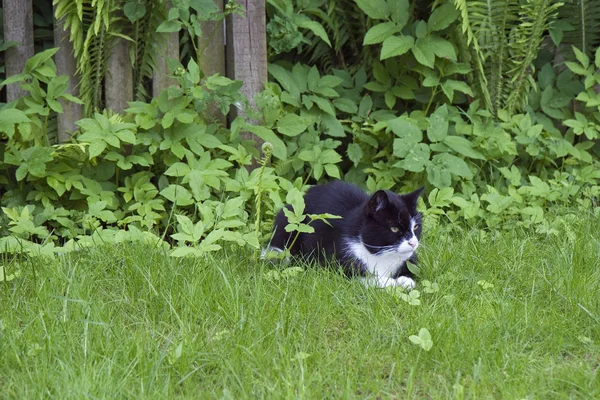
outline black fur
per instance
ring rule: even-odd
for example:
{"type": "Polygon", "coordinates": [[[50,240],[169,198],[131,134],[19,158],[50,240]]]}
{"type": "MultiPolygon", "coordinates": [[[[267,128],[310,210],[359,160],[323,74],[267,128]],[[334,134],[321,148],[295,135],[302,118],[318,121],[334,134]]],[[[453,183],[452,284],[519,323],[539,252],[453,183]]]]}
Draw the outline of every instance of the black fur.
{"type": "MultiPolygon", "coordinates": [[[[424,188],[405,195],[398,195],[390,191],[380,190],[370,196],[355,186],[341,181],[334,181],[328,184],[313,186],[305,195],[305,214],[317,214],[328,213],[341,216],[342,219],[328,219],[331,226],[319,220],[311,223],[315,230],[312,234],[300,233],[290,250],[291,255],[307,257],[322,262],[328,259],[339,261],[348,275],[363,275],[366,271],[363,265],[352,258],[346,248],[346,240],[360,238],[370,252],[376,254],[380,246],[392,245],[411,237],[410,224],[411,217],[419,223],[415,230],[415,236],[420,239],[421,233],[421,217],[416,209],[417,201],[424,188]],[[392,226],[400,228],[396,234],[390,230],[392,226]]],[[[287,224],[287,219],[281,210],[276,217],[274,234],[270,246],[284,249],[291,245],[297,232],[288,233],[284,229],[287,224]]],[[[391,277],[413,276],[404,263],[391,277]]],[[[409,261],[416,262],[414,253],[409,261]]]]}

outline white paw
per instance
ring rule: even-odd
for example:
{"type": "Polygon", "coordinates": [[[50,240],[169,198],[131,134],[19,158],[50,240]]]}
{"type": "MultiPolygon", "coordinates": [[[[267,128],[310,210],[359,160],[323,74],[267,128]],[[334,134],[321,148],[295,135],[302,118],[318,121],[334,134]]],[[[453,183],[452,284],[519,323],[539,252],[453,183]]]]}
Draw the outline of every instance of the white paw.
{"type": "Polygon", "coordinates": [[[404,288],[408,290],[411,290],[415,288],[416,284],[416,282],[411,278],[404,276],[399,276],[395,281],[396,286],[399,286],[404,288]]]}

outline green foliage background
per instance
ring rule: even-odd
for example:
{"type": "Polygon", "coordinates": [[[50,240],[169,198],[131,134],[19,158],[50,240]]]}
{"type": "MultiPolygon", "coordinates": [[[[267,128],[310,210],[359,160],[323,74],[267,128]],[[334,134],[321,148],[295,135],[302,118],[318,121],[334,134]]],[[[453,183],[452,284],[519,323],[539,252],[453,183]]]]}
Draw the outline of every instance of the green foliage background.
{"type": "Polygon", "coordinates": [[[428,193],[422,206],[427,227],[440,225],[449,230],[533,227],[540,235],[554,235],[567,220],[553,210],[598,210],[600,106],[600,37],[581,34],[600,25],[600,9],[591,0],[562,3],[548,0],[500,1],[489,9],[477,1],[301,1],[267,0],[270,81],[255,100],[257,107],[247,118],[263,121],[255,126],[239,116],[225,127],[209,112],[216,107],[225,116],[248,101],[238,92],[243,83],[219,76],[205,76],[197,64],[203,53],[195,44],[203,20],[222,20],[227,14],[244,12],[233,2],[222,13],[209,1],[178,1],[168,14],[161,0],[106,1],[101,13],[78,5],[86,2],[58,2],[57,13],[66,18],[79,62],[82,92],[80,100],[65,92],[67,77],[57,76],[51,47],[31,58],[22,74],[10,78],[1,85],[19,82],[30,94],[14,103],[0,105],[0,252],[50,256],[94,244],[141,240],[164,246],[175,258],[218,250],[228,242],[257,249],[268,240],[271,219],[284,202],[293,204],[298,229],[305,229],[302,196],[307,185],[342,178],[371,191],[384,188],[402,192],[425,184],[428,193]],[[136,100],[123,115],[103,111],[96,77],[103,73],[111,36],[132,39],[132,64],[136,66],[136,100]],[[181,32],[182,62],[172,69],[178,83],[151,100],[144,89],[156,55],[152,50],[164,32],[181,32]],[[79,122],[71,144],[53,144],[52,118],[63,110],[58,99],[85,103],[87,117],[79,122]],[[265,158],[240,133],[250,131],[271,144],[265,158]],[[574,7],[584,12],[585,18],[573,21],[574,7]],[[253,159],[260,159],[260,168],[248,172],[253,159]]]}

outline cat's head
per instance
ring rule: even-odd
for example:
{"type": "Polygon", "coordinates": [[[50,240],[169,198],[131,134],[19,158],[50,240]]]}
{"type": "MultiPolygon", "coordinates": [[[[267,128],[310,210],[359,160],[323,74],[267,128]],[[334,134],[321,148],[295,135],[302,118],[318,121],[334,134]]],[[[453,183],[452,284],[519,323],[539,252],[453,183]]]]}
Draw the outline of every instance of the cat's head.
{"type": "Polygon", "coordinates": [[[406,195],[398,195],[390,191],[380,190],[373,194],[364,209],[364,222],[361,228],[361,235],[363,244],[372,254],[396,253],[403,258],[408,259],[414,252],[418,246],[421,233],[421,216],[417,211],[417,201],[424,189],[423,187],[406,195]]]}

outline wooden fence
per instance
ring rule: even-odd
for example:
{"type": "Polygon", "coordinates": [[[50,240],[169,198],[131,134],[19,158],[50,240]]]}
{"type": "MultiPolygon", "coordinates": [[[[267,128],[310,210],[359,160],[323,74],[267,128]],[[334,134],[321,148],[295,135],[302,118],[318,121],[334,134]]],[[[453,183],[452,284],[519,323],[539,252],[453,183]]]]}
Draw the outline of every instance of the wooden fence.
{"type": "MultiPolygon", "coordinates": [[[[216,73],[245,82],[241,90],[251,101],[263,87],[267,77],[265,14],[265,0],[237,0],[245,10],[245,17],[230,15],[225,21],[225,29],[215,29],[214,21],[202,22],[202,32],[216,32],[209,37],[205,35],[199,39],[198,47],[206,49],[198,63],[207,77],[216,73]]],[[[5,69],[7,78],[22,72],[26,61],[34,55],[33,0],[3,0],[4,32],[4,42],[15,41],[18,45],[8,48],[5,53],[5,69]]],[[[129,57],[129,41],[122,39],[117,39],[114,49],[109,56],[103,89],[105,107],[115,112],[121,112],[127,108],[127,102],[133,100],[133,70],[129,57]]],[[[70,76],[68,93],[78,96],[78,78],[76,74],[76,63],[68,32],[63,29],[64,21],[54,19],[54,46],[61,49],[54,55],[58,74],[70,76]]],[[[153,72],[152,83],[152,95],[157,95],[160,91],[174,83],[166,77],[170,74],[166,63],[169,58],[179,59],[179,32],[165,33],[164,48],[153,72]]],[[[64,112],[58,115],[58,142],[70,141],[70,134],[76,127],[75,122],[83,117],[83,107],[69,102],[62,102],[64,112]]],[[[6,101],[10,102],[26,95],[17,83],[6,86],[6,101]]],[[[227,0],[214,0],[215,5],[223,10],[227,0]]],[[[171,4],[164,4],[168,9],[171,4]]],[[[246,134],[255,139],[259,138],[246,134]]]]}

